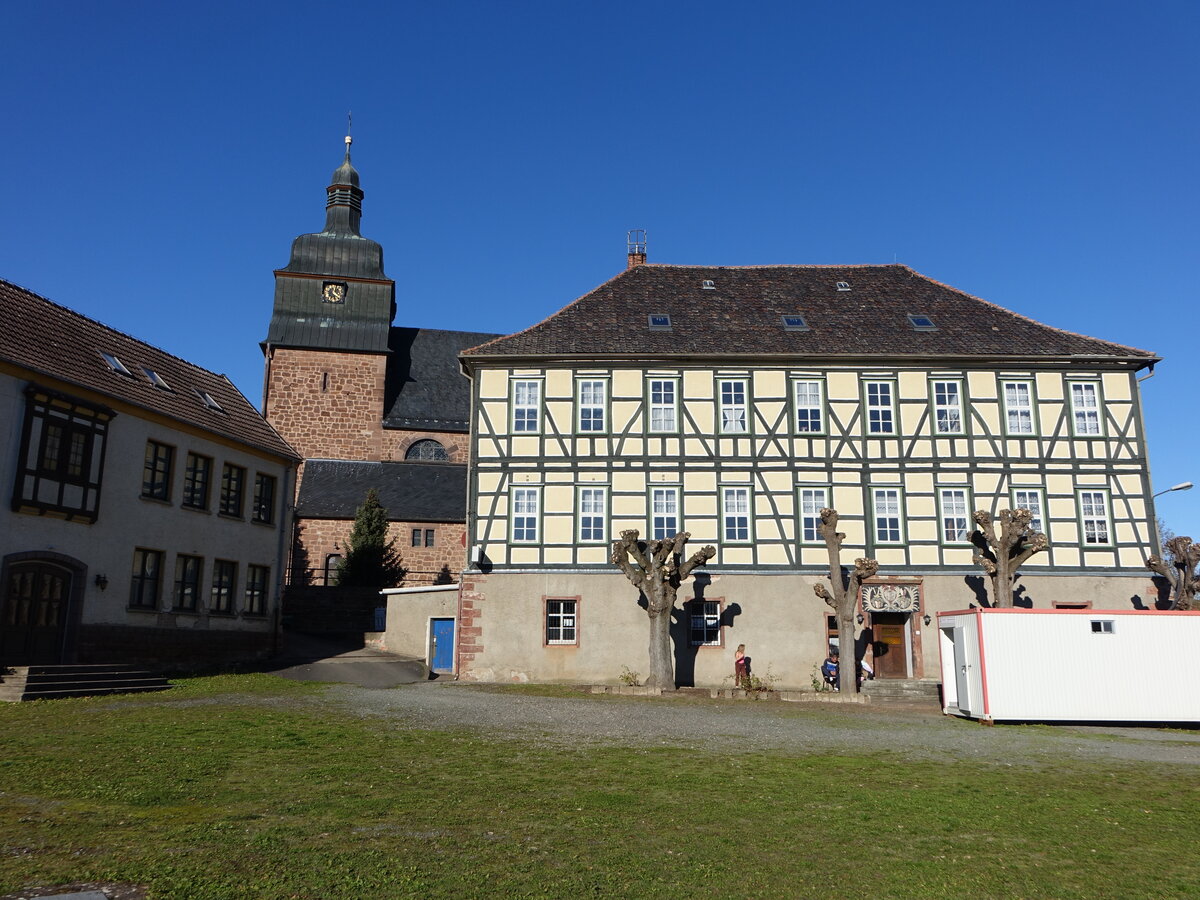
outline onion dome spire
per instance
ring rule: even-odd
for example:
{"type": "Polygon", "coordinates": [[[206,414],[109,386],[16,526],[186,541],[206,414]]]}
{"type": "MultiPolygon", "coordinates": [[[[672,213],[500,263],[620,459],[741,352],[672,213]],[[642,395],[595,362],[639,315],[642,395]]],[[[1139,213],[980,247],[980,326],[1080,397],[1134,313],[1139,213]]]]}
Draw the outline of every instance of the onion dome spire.
{"type": "Polygon", "coordinates": [[[332,182],[327,188],[327,218],[324,230],[327,233],[360,235],[363,191],[359,187],[360,181],[358,172],[351,163],[350,147],[353,139],[348,133],[345,138],[346,148],[344,161],[333,173],[332,182]]]}

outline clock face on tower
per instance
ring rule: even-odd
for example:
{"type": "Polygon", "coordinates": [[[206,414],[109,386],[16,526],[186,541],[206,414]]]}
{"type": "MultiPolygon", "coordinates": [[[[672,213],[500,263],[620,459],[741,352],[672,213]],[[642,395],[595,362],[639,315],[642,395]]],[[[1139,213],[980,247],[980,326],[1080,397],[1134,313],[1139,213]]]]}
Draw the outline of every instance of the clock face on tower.
{"type": "Polygon", "coordinates": [[[325,282],[323,286],[323,298],[324,302],[335,303],[340,303],[344,302],[346,294],[346,286],[344,283],[332,282],[325,282]]]}

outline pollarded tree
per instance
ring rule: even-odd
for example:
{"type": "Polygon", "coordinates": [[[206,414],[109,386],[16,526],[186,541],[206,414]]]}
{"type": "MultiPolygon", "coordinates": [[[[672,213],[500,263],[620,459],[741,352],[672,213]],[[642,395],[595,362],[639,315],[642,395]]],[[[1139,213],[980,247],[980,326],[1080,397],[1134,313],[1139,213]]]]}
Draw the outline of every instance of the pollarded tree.
{"type": "Polygon", "coordinates": [[[1146,560],[1146,567],[1168,580],[1172,587],[1170,610],[1195,610],[1195,596],[1200,587],[1200,544],[1194,543],[1190,537],[1180,536],[1171,538],[1164,543],[1165,559],[1154,555],[1146,560]]]}
{"type": "Polygon", "coordinates": [[[387,538],[388,529],[387,510],[381,505],[375,488],[370,488],[363,504],[357,509],[346,555],[338,567],[338,586],[347,587],[389,588],[399,586],[407,573],[395,548],[394,541],[387,538]]]}
{"type": "Polygon", "coordinates": [[[838,622],[839,646],[839,690],[844,693],[855,692],[857,685],[857,673],[855,619],[859,591],[863,581],[877,573],[879,565],[875,559],[857,557],[853,571],[845,573],[840,561],[841,547],[846,535],[837,531],[838,513],[835,509],[823,508],[819,512],[820,524],[817,530],[825,541],[829,556],[829,576],[833,590],[833,594],[821,583],[814,585],[814,592],[834,609],[838,622]]]}
{"type": "Polygon", "coordinates": [[[612,542],[611,560],[646,598],[650,625],[648,686],[668,690],[675,690],[670,632],[671,615],[680,586],[698,566],[703,565],[717,553],[712,545],[705,546],[685,561],[682,557],[691,533],[683,532],[664,540],[640,541],[637,528],[621,532],[620,540],[612,542]]]}
{"type": "Polygon", "coordinates": [[[1013,584],[1018,570],[1031,556],[1047,548],[1047,535],[1032,529],[1032,513],[1029,509],[1005,510],[998,513],[1002,531],[997,536],[991,514],[984,510],[975,511],[973,518],[979,527],[970,535],[970,540],[978,549],[972,559],[991,577],[993,605],[1004,609],[1013,606],[1013,584]]]}

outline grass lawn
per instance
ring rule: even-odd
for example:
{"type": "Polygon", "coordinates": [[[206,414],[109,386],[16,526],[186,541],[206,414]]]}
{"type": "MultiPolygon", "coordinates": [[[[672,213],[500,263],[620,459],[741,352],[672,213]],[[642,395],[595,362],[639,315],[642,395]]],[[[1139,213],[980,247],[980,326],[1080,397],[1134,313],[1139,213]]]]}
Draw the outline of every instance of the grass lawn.
{"type": "Polygon", "coordinates": [[[566,897],[874,897],[1179,897],[1200,895],[1200,863],[1194,846],[1200,775],[1190,766],[1063,761],[1035,767],[933,763],[868,751],[855,755],[707,752],[660,746],[544,746],[472,732],[424,732],[398,721],[359,718],[315,703],[325,687],[251,675],[188,680],[170,694],[0,705],[0,895],[28,886],[100,881],[143,883],[153,898],[566,897]]]}

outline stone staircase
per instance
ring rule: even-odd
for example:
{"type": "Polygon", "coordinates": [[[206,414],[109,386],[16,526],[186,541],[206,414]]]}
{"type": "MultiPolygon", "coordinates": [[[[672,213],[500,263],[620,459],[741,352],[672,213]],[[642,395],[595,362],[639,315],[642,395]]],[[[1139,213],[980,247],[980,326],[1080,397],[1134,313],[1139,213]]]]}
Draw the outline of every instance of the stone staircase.
{"type": "Polygon", "coordinates": [[[940,705],[940,682],[932,679],[880,679],[866,680],[862,686],[862,693],[866,694],[873,703],[899,703],[940,705]]]}
{"type": "Polygon", "coordinates": [[[0,701],[17,702],[28,700],[64,698],[166,690],[172,687],[163,676],[130,666],[129,665],[44,665],[11,667],[0,669],[0,701]]]}

